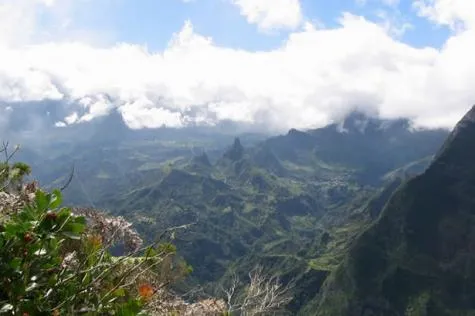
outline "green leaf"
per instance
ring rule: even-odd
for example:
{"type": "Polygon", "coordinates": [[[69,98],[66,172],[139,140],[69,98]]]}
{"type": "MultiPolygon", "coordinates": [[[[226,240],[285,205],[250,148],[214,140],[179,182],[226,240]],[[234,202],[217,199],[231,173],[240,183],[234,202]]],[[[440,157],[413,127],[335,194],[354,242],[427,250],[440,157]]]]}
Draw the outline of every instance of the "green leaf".
{"type": "Polygon", "coordinates": [[[70,216],[71,214],[71,210],[68,208],[61,208],[57,214],[58,218],[66,218],[70,216]]]}
{"type": "Polygon", "coordinates": [[[83,216],[79,216],[75,217],[75,223],[86,225],[87,225],[87,222],[85,217],[83,216]]]}
{"type": "Polygon", "coordinates": [[[27,231],[22,226],[22,225],[14,223],[10,223],[12,224],[7,224],[5,227],[5,236],[8,238],[15,237],[13,236],[19,235],[23,235],[23,233],[27,231]]]}
{"type": "Polygon", "coordinates": [[[50,201],[50,197],[40,190],[39,189],[36,193],[35,201],[38,209],[38,211],[42,212],[46,210],[49,206],[50,201]]]}
{"type": "Polygon", "coordinates": [[[59,223],[63,223],[71,216],[71,212],[70,209],[66,208],[62,208],[57,214],[57,222],[59,223]]]}
{"type": "Polygon", "coordinates": [[[115,296],[122,297],[126,295],[125,289],[123,288],[119,288],[121,289],[116,289],[118,290],[114,291],[113,295],[115,296]]]}
{"type": "Polygon", "coordinates": [[[85,273],[85,274],[82,279],[81,282],[84,286],[85,285],[91,282],[92,278],[91,274],[89,273],[85,273]]]}
{"type": "Polygon", "coordinates": [[[17,269],[20,267],[22,260],[21,258],[15,258],[11,261],[10,261],[9,265],[11,268],[16,270],[17,269]]]}
{"type": "Polygon", "coordinates": [[[50,250],[53,250],[58,248],[59,247],[59,243],[57,239],[53,236],[51,236],[53,237],[49,239],[49,241],[48,245],[50,250]]]}
{"type": "Polygon", "coordinates": [[[51,202],[49,207],[53,209],[55,209],[59,207],[62,203],[62,195],[60,190],[54,190],[52,194],[51,202]]]}
{"type": "Polygon", "coordinates": [[[83,233],[85,231],[86,227],[84,224],[80,223],[70,223],[66,225],[64,229],[65,232],[70,232],[74,233],[79,234],[83,233]]]}
{"type": "Polygon", "coordinates": [[[117,314],[115,315],[126,316],[138,315],[141,311],[142,304],[137,300],[131,300],[125,304],[117,310],[117,314]]]}
{"type": "Polygon", "coordinates": [[[25,208],[21,210],[22,211],[18,213],[18,217],[23,221],[27,221],[34,220],[36,217],[35,211],[33,209],[25,207],[25,208]]]}

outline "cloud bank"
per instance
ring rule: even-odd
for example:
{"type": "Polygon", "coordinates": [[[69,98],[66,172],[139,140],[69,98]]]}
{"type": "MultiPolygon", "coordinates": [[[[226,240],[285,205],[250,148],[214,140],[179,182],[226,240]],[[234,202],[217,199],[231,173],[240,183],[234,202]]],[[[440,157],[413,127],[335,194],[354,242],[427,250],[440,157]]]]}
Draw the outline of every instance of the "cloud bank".
{"type": "MultiPolygon", "coordinates": [[[[309,23],[292,32],[279,49],[254,52],[217,46],[211,39],[195,32],[191,23],[187,22],[174,36],[165,51],[154,53],[140,46],[123,43],[112,47],[100,48],[81,42],[48,42],[26,45],[13,45],[6,36],[0,36],[0,102],[6,102],[12,107],[19,102],[46,100],[62,100],[69,114],[58,125],[78,124],[107,114],[113,109],[118,109],[129,127],[136,129],[163,126],[180,127],[192,124],[213,124],[225,120],[258,125],[271,130],[318,127],[340,119],[351,110],[359,109],[386,118],[408,117],[420,127],[451,127],[475,101],[475,27],[471,7],[473,2],[462,0],[418,0],[415,5],[420,15],[437,23],[454,27],[454,32],[441,49],[412,47],[394,38],[384,27],[349,13],[342,14],[337,27],[329,29],[317,27],[309,23]]],[[[271,25],[275,21],[267,15],[247,15],[250,22],[271,25]]],[[[241,3],[243,12],[247,12],[245,1],[234,1],[241,3]]],[[[0,4],[0,18],[6,9],[0,4]]],[[[55,3],[42,1],[51,7],[55,3]]]]}

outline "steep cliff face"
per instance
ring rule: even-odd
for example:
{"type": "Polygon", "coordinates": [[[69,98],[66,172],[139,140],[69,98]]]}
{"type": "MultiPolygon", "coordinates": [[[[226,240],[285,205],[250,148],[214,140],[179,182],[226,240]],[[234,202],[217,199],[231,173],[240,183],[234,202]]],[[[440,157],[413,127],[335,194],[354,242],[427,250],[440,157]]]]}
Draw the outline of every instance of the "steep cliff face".
{"type": "Polygon", "coordinates": [[[428,169],[421,175],[411,180],[396,191],[384,209],[378,221],[357,239],[343,263],[328,279],[316,304],[306,310],[309,314],[338,316],[343,315],[353,316],[370,315],[388,316],[393,315],[475,315],[475,106],[458,124],[441,149],[428,169]]]}

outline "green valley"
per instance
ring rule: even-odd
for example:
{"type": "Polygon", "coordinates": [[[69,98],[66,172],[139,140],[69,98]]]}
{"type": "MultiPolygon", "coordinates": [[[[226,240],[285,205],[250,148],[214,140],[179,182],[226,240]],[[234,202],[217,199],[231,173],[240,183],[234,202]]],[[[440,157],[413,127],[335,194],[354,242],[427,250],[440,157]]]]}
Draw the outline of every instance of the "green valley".
{"type": "Polygon", "coordinates": [[[149,136],[137,141],[131,136],[98,145],[84,143],[68,152],[46,161],[51,168],[42,168],[38,178],[50,186],[59,186],[66,182],[74,164],[74,175],[65,192],[66,201],[73,204],[94,206],[107,210],[110,214],[123,216],[134,223],[134,227],[149,241],[170,228],[179,226],[173,237],[180,256],[193,266],[193,272],[181,286],[182,291],[200,285],[210,295],[222,295],[215,290],[227,283],[233,273],[244,278],[255,265],[262,265],[268,273],[279,275],[283,279],[295,283],[293,290],[294,299],[289,303],[289,311],[296,312],[314,301],[324,281],[341,263],[353,241],[376,219],[391,195],[407,177],[424,170],[448,133],[443,130],[411,130],[406,120],[385,121],[371,118],[355,113],[340,125],[332,125],[316,130],[302,131],[292,130],[281,136],[266,138],[262,135],[245,135],[234,139],[229,135],[225,144],[214,135],[206,134],[175,140],[173,136],[163,136],[159,130],[147,132],[149,136]]]}

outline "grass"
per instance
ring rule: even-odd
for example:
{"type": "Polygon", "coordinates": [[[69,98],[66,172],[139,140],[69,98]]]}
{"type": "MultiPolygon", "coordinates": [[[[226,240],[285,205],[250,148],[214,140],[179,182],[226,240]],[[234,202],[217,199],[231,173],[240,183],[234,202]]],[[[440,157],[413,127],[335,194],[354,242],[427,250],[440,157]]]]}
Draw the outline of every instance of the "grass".
{"type": "Polygon", "coordinates": [[[350,244],[366,226],[362,223],[349,223],[334,229],[330,232],[331,238],[330,240],[323,250],[320,256],[309,261],[309,265],[313,270],[333,271],[340,263],[347,252],[350,244]]]}

